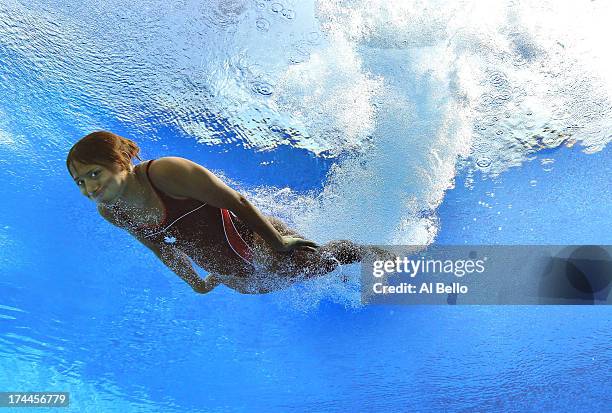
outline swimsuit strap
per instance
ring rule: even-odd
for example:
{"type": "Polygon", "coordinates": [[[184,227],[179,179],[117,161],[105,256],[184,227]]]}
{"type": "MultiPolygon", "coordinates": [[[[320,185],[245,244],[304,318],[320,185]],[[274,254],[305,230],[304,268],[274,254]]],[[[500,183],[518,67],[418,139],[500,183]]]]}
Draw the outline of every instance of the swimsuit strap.
{"type": "Polygon", "coordinates": [[[147,178],[151,185],[154,190],[160,198],[162,201],[163,204],[163,199],[162,192],[157,188],[153,182],[150,177],[149,170],[150,166],[154,160],[149,160],[146,165],[146,167],[145,169],[147,178]]]}
{"type": "Polygon", "coordinates": [[[247,263],[253,265],[253,255],[252,251],[237,230],[232,220],[230,212],[226,209],[220,208],[221,215],[225,236],[229,245],[235,253],[247,263]]]}

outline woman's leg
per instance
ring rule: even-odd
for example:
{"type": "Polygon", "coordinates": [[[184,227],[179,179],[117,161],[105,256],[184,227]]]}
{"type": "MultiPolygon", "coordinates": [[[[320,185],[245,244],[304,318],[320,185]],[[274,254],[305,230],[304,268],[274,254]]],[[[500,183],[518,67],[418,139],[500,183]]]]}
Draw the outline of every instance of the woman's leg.
{"type": "MultiPolygon", "coordinates": [[[[257,243],[260,251],[264,248],[267,255],[267,263],[270,268],[270,270],[280,275],[291,277],[300,276],[309,278],[323,275],[333,271],[339,264],[348,264],[358,262],[363,258],[364,248],[348,240],[344,240],[332,241],[321,246],[314,252],[308,251],[293,251],[289,253],[281,253],[273,251],[266,245],[262,245],[263,240],[259,239],[257,243]]],[[[269,220],[281,235],[286,235],[302,237],[298,232],[288,227],[285,223],[274,217],[268,217],[269,220]]]]}

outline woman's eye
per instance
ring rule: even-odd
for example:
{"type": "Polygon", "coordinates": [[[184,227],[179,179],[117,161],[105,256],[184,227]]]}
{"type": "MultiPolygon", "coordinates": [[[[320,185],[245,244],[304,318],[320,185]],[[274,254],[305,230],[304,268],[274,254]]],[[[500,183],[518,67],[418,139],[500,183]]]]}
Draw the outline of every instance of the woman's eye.
{"type": "MultiPolygon", "coordinates": [[[[90,177],[95,179],[100,172],[101,171],[93,171],[90,173],[90,177]]],[[[82,185],[84,181],[82,180],[78,180],[77,182],[77,186],[81,186],[82,185]]]]}

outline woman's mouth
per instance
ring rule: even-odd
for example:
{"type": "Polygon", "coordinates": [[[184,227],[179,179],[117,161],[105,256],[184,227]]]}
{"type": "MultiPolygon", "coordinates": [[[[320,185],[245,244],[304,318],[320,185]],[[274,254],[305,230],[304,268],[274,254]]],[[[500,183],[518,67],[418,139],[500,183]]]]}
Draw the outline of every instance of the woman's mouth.
{"type": "Polygon", "coordinates": [[[103,195],[105,188],[106,187],[103,187],[99,189],[92,195],[92,198],[97,199],[98,199],[103,195]]]}

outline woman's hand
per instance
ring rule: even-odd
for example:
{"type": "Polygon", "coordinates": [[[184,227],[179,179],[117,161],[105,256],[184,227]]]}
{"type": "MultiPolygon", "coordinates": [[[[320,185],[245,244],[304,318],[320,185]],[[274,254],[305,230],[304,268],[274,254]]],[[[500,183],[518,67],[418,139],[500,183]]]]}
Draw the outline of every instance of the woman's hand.
{"type": "Polygon", "coordinates": [[[282,252],[289,252],[294,250],[298,250],[309,251],[314,252],[318,246],[315,242],[311,241],[301,238],[290,236],[282,236],[282,242],[281,246],[276,250],[282,252]]]}
{"type": "Polygon", "coordinates": [[[218,277],[214,274],[209,274],[205,279],[201,279],[196,282],[192,287],[194,291],[201,294],[205,294],[211,291],[218,286],[221,282],[218,277]]]}

